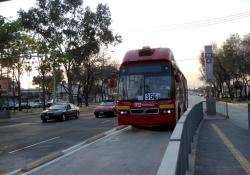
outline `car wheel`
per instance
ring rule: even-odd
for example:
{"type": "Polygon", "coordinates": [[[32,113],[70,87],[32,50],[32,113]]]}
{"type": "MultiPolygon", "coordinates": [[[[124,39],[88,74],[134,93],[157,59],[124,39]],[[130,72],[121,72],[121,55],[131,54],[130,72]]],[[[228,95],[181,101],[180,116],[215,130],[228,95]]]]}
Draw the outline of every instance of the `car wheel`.
{"type": "Polygon", "coordinates": [[[95,117],[98,118],[99,118],[99,113],[95,113],[95,117]]]}
{"type": "Polygon", "coordinates": [[[47,123],[47,120],[46,119],[42,119],[43,124],[44,123],[47,123]]]}
{"type": "Polygon", "coordinates": [[[77,112],[75,116],[76,119],[79,119],[79,114],[81,113],[77,112]]]}
{"type": "Polygon", "coordinates": [[[61,121],[65,121],[66,119],[65,114],[62,114],[61,119],[61,121]]]}

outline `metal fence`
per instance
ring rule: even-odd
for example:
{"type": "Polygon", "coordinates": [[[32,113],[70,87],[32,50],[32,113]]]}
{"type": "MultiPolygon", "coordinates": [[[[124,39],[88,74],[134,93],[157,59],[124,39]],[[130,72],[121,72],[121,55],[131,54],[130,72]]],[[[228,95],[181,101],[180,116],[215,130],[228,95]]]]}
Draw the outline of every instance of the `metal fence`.
{"type": "Polygon", "coordinates": [[[225,102],[217,101],[216,104],[216,113],[224,116],[227,118],[229,117],[228,104],[229,103],[225,102]]]}
{"type": "Polygon", "coordinates": [[[170,138],[170,140],[162,161],[157,173],[157,175],[175,175],[177,174],[184,175],[188,169],[189,165],[188,158],[188,154],[191,153],[191,146],[193,139],[193,137],[200,123],[203,118],[203,103],[201,102],[197,104],[193,107],[193,108],[186,111],[179,120],[170,138]]]}
{"type": "MultiPolygon", "coordinates": [[[[207,102],[204,101],[197,104],[191,109],[187,110],[182,116],[178,122],[170,138],[170,140],[160,166],[158,170],[157,175],[185,175],[189,167],[188,154],[191,153],[191,145],[196,131],[201,121],[204,117],[204,115],[207,111],[207,102]]],[[[243,128],[250,130],[250,103],[240,104],[236,104],[218,101],[216,101],[214,105],[215,105],[216,116],[223,116],[231,120],[235,124],[243,128]]]]}

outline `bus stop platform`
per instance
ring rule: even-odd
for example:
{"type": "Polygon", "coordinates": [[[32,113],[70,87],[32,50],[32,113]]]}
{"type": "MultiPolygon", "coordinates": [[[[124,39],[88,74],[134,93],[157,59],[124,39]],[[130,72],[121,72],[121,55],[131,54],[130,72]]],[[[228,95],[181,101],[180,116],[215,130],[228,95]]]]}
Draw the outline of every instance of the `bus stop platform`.
{"type": "Polygon", "coordinates": [[[250,175],[250,130],[246,127],[235,124],[234,120],[223,117],[219,115],[214,116],[204,116],[204,119],[201,125],[200,130],[198,135],[198,139],[196,147],[195,156],[194,174],[197,175],[228,175],[226,174],[235,175],[250,175]]]}

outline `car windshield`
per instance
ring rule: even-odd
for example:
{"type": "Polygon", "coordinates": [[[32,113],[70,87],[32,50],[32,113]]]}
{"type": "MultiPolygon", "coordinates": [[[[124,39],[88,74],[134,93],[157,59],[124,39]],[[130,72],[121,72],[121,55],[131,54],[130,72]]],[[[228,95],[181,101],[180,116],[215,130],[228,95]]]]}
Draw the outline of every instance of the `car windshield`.
{"type": "Polygon", "coordinates": [[[161,65],[159,64],[155,65],[149,66],[151,65],[143,66],[135,66],[126,68],[126,70],[122,70],[119,82],[119,86],[118,99],[121,100],[136,100],[140,101],[145,100],[149,100],[170,99],[171,97],[171,81],[170,66],[165,64],[166,65],[161,65]]]}
{"type": "Polygon", "coordinates": [[[100,105],[103,106],[115,106],[117,104],[114,102],[101,102],[100,105]]]}
{"type": "Polygon", "coordinates": [[[47,109],[54,110],[61,110],[66,109],[66,104],[56,104],[51,106],[47,109]]]}

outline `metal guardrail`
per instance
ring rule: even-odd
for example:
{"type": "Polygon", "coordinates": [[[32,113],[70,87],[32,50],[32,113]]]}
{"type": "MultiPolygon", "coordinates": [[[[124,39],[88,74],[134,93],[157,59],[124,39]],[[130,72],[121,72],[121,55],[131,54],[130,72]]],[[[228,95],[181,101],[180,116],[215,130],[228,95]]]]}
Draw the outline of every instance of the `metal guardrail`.
{"type": "Polygon", "coordinates": [[[227,102],[217,101],[216,102],[216,113],[224,116],[227,118],[229,118],[228,103],[227,102]]]}
{"type": "Polygon", "coordinates": [[[188,158],[188,154],[191,153],[191,145],[193,141],[193,137],[200,123],[203,118],[203,105],[201,101],[200,103],[196,104],[192,109],[188,109],[182,116],[177,123],[175,128],[170,138],[170,140],[162,161],[157,173],[157,175],[185,175],[187,170],[188,170],[189,165],[188,158]]]}
{"type": "Polygon", "coordinates": [[[242,127],[248,129],[250,129],[250,103],[231,103],[219,101],[216,101],[216,113],[222,116],[224,116],[229,119],[229,118],[235,123],[236,123],[242,127]]]}

